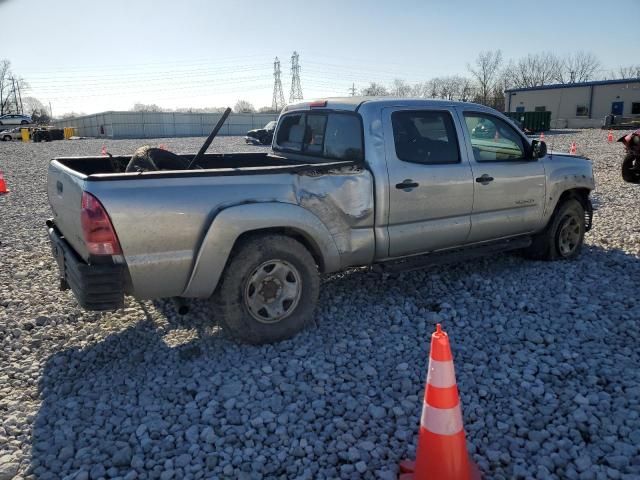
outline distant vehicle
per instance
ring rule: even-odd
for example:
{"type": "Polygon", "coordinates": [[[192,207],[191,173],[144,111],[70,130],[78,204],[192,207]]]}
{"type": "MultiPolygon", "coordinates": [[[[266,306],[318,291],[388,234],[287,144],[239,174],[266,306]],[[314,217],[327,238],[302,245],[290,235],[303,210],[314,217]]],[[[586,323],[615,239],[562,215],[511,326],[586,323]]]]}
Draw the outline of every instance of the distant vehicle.
{"type": "Polygon", "coordinates": [[[0,116],[0,125],[13,125],[28,124],[32,123],[32,119],[30,116],[17,114],[8,114],[0,116]]]}
{"type": "Polygon", "coordinates": [[[16,139],[21,139],[21,130],[18,126],[17,128],[8,129],[6,130],[0,131],[0,139],[3,141],[8,141],[16,139]]]}
{"type": "Polygon", "coordinates": [[[248,131],[245,137],[246,144],[247,143],[266,145],[270,145],[272,142],[274,133],[277,123],[276,121],[271,121],[262,128],[248,131]]]}
{"type": "Polygon", "coordinates": [[[379,271],[399,271],[513,249],[524,249],[529,257],[550,260],[577,258],[592,221],[590,193],[595,187],[591,162],[580,156],[558,153],[548,154],[545,142],[528,138],[498,111],[476,104],[434,100],[349,97],[302,102],[284,107],[275,131],[272,151],[214,154],[180,155],[148,146],[131,155],[57,158],[48,165],[48,197],[54,217],[46,222],[63,288],[71,288],[81,306],[91,311],[123,308],[125,294],[140,299],[179,297],[211,299],[216,320],[233,336],[251,343],[266,343],[289,338],[312,322],[321,282],[319,275],[372,264],[379,271]]]}

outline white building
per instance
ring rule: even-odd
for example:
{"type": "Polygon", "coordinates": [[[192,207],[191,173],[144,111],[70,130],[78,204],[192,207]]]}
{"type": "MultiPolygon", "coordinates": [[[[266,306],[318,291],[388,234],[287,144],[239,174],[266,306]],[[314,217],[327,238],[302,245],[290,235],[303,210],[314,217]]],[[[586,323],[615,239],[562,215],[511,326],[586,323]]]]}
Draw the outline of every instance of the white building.
{"type": "Polygon", "coordinates": [[[640,78],[634,79],[597,81],[569,84],[548,85],[537,87],[509,89],[505,91],[505,107],[508,112],[541,111],[551,111],[551,128],[580,128],[599,127],[603,125],[605,115],[612,114],[616,116],[616,123],[623,123],[632,119],[640,120],[640,78]]]}

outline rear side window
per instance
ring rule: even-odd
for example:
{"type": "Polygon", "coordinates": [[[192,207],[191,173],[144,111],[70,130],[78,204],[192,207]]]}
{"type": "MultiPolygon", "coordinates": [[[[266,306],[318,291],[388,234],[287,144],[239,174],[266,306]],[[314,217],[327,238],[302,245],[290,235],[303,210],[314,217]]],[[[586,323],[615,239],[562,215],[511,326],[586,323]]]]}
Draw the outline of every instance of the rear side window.
{"type": "Polygon", "coordinates": [[[297,152],[308,155],[340,160],[348,160],[359,161],[364,159],[363,136],[361,122],[358,116],[353,114],[312,112],[287,115],[281,119],[276,138],[276,147],[283,150],[297,152]]]}
{"type": "Polygon", "coordinates": [[[460,162],[460,157],[457,138],[454,125],[451,116],[448,112],[432,111],[400,111],[392,113],[392,123],[396,155],[399,159],[407,162],[425,164],[447,164],[460,162]]]}

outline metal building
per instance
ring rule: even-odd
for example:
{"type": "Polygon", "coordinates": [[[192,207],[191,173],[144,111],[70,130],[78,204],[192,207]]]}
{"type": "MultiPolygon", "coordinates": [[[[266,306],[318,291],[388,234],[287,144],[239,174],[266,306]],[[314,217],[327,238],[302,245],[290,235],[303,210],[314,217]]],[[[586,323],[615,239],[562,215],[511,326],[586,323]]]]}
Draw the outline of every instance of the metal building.
{"type": "MultiPolygon", "coordinates": [[[[199,136],[207,136],[221,117],[223,113],[186,113],[164,112],[120,112],[110,111],[101,113],[54,121],[55,125],[61,128],[68,127],[75,127],[78,136],[99,137],[118,139],[127,138],[153,138],[199,136]]],[[[243,135],[249,130],[262,127],[269,122],[278,118],[278,114],[268,114],[232,113],[223,126],[219,135],[243,135]]]]}
{"type": "Polygon", "coordinates": [[[547,85],[538,87],[510,89],[505,91],[505,104],[507,112],[540,111],[551,111],[551,128],[586,128],[603,126],[604,118],[610,114],[616,115],[616,123],[625,123],[632,119],[640,119],[640,78],[634,79],[597,81],[569,84],[547,85]]]}

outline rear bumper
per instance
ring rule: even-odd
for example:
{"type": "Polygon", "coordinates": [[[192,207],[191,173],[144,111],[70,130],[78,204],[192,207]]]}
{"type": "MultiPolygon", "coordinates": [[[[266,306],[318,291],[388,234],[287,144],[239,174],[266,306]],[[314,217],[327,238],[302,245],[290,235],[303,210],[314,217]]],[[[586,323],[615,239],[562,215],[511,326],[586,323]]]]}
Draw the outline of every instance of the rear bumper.
{"type": "Polygon", "coordinates": [[[125,283],[126,269],[124,265],[110,264],[87,264],[80,258],[51,221],[47,221],[48,232],[53,255],[58,264],[61,290],[71,289],[79,304],[85,309],[101,311],[108,310],[115,310],[124,306],[125,283]]]}

